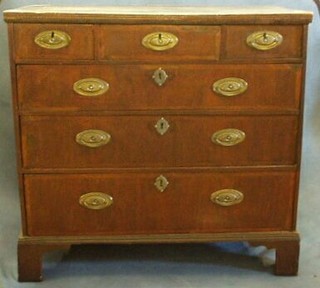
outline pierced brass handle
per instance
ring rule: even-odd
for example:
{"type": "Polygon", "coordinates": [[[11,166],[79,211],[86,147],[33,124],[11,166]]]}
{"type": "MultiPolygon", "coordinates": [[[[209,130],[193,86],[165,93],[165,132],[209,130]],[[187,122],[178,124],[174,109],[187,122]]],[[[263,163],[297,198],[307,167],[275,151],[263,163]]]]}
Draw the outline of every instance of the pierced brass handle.
{"type": "Polygon", "coordinates": [[[243,93],[247,90],[248,86],[248,83],[244,80],[240,78],[230,77],[228,78],[220,79],[213,84],[213,91],[224,96],[230,97],[231,96],[235,96],[243,93]]]}
{"type": "Polygon", "coordinates": [[[178,37],[171,33],[165,32],[155,32],[147,35],[142,39],[142,45],[148,49],[150,49],[156,51],[162,51],[170,49],[177,45],[178,41],[178,37]]]}
{"type": "Polygon", "coordinates": [[[76,135],[76,142],[81,145],[92,148],[100,147],[109,143],[111,139],[111,135],[104,131],[100,130],[95,130],[91,129],[89,130],[85,130],[81,132],[76,135]]]}
{"type": "Polygon", "coordinates": [[[229,128],[231,129],[226,129],[220,130],[214,133],[211,138],[212,142],[218,145],[225,146],[233,146],[238,144],[244,141],[246,136],[244,132],[238,129],[229,128]]]}
{"type": "Polygon", "coordinates": [[[157,132],[161,135],[163,135],[167,132],[170,127],[169,123],[166,119],[162,117],[163,118],[160,118],[157,122],[154,127],[155,127],[157,132]]]}
{"type": "Polygon", "coordinates": [[[258,31],[251,34],[247,37],[247,44],[251,47],[255,48],[255,49],[264,51],[273,49],[281,44],[283,40],[283,36],[280,33],[272,31],[258,31]]]}
{"type": "Polygon", "coordinates": [[[69,45],[71,41],[71,37],[65,32],[56,30],[52,30],[48,31],[45,31],[40,33],[36,35],[34,40],[37,45],[43,48],[48,49],[60,49],[69,45]]]}
{"type": "Polygon", "coordinates": [[[84,96],[98,96],[103,94],[108,91],[109,87],[109,83],[101,79],[97,78],[86,78],[78,81],[74,83],[73,88],[74,91],[78,94],[84,96]]]}
{"type": "Polygon", "coordinates": [[[100,210],[110,206],[113,204],[113,199],[110,195],[100,192],[90,192],[83,195],[79,198],[79,204],[84,207],[89,209],[96,210],[100,210]]]}
{"type": "Polygon", "coordinates": [[[161,192],[165,191],[165,190],[169,184],[169,182],[165,176],[161,175],[159,176],[155,179],[155,180],[154,184],[157,189],[161,192]]]}
{"type": "Polygon", "coordinates": [[[221,189],[223,190],[219,190],[211,194],[210,199],[212,202],[221,206],[230,206],[241,203],[243,201],[244,197],[243,193],[237,190],[233,189],[221,189]]]}
{"type": "Polygon", "coordinates": [[[166,81],[169,76],[167,75],[166,71],[161,68],[157,68],[159,69],[155,70],[152,77],[154,81],[158,86],[162,86],[166,81]]]}

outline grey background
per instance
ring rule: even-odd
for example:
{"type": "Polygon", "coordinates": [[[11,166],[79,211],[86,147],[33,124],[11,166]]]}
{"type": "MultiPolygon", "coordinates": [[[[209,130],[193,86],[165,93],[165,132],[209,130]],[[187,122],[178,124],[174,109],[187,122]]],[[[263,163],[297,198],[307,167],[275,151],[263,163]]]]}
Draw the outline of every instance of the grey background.
{"type": "MultiPolygon", "coordinates": [[[[44,260],[44,271],[45,281],[41,283],[41,287],[177,287],[320,287],[320,235],[319,231],[320,177],[319,173],[320,157],[320,88],[320,32],[319,16],[312,0],[283,0],[277,1],[263,0],[178,1],[169,0],[155,1],[123,1],[98,1],[62,0],[58,1],[2,0],[0,6],[1,10],[34,4],[71,5],[199,5],[276,5],[314,11],[314,22],[310,25],[309,40],[304,130],[303,143],[301,185],[298,219],[298,229],[302,235],[302,247],[300,261],[300,273],[298,277],[276,277],[271,274],[271,269],[260,266],[258,257],[249,257],[253,254],[260,256],[266,251],[261,247],[249,249],[243,242],[232,245],[182,245],[120,246],[76,247],[66,256],[56,253],[49,254],[44,260]]],[[[20,228],[20,218],[15,159],[13,126],[11,110],[10,79],[8,55],[7,30],[1,14],[0,19],[0,187],[0,286],[9,287],[39,287],[36,283],[22,284],[16,283],[16,243],[20,228]]],[[[273,259],[270,252],[262,259],[267,260],[273,259]]],[[[275,139],[280,145],[282,139],[275,139]]]]}

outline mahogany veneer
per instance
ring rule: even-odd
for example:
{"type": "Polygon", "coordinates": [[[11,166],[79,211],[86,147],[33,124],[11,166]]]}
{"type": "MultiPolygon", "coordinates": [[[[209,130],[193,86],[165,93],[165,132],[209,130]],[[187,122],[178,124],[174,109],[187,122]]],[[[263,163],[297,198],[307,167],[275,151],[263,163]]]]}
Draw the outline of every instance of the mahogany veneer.
{"type": "Polygon", "coordinates": [[[68,249],[70,245],[90,243],[146,243],[244,241],[276,249],[275,273],[279,275],[296,275],[298,270],[299,234],[296,230],[302,125],[304,77],[306,53],[307,27],[312,18],[311,13],[276,7],[236,8],[208,7],[62,7],[33,6],[5,11],[4,15],[9,27],[14,112],[17,144],[17,155],[21,194],[22,232],[18,243],[19,281],[38,281],[42,279],[41,263],[43,253],[55,249],[68,249]]]}
{"type": "Polygon", "coordinates": [[[62,65],[19,65],[17,70],[19,97],[19,105],[22,111],[69,111],[75,110],[88,111],[88,107],[92,110],[108,111],[159,110],[178,109],[192,111],[200,109],[213,113],[217,113],[222,110],[237,111],[245,109],[247,114],[249,109],[253,112],[272,111],[298,113],[301,99],[301,82],[302,68],[301,64],[267,64],[263,65],[249,64],[208,64],[200,65],[192,64],[179,65],[165,64],[165,70],[169,76],[162,90],[149,77],[162,63],[157,61],[157,64],[141,65],[62,65]],[[92,77],[92,75],[108,82],[110,86],[105,97],[96,98],[84,97],[75,92],[70,84],[80,79],[92,77]],[[212,84],[220,79],[235,76],[245,80],[250,84],[246,93],[233,98],[223,97],[212,90],[212,84]],[[30,75],[34,75],[34,80],[30,82],[30,75]],[[285,79],[288,81],[278,81],[278,79],[285,79]],[[255,75],[261,75],[258,79],[255,75]]]}

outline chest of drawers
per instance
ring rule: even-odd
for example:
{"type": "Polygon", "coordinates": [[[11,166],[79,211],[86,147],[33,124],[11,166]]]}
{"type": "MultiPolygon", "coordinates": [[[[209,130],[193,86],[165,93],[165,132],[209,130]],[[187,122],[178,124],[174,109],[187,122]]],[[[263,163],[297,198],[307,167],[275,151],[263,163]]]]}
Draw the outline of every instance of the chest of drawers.
{"type": "Polygon", "coordinates": [[[275,274],[295,275],[298,269],[299,235],[295,228],[298,191],[302,125],[304,76],[306,52],[307,26],[313,16],[309,12],[288,10],[284,8],[153,7],[59,7],[34,6],[5,11],[5,19],[8,23],[10,41],[14,114],[16,130],[18,167],[21,192],[22,230],[18,245],[19,281],[37,281],[41,279],[41,260],[43,253],[75,244],[92,243],[160,243],[232,241],[246,241],[276,249],[275,274]]]}

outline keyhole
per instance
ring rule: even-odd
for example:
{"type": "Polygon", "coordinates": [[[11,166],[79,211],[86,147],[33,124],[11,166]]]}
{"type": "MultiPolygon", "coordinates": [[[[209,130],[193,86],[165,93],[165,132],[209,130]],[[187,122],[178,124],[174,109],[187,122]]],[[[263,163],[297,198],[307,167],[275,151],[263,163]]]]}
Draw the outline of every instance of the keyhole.
{"type": "Polygon", "coordinates": [[[263,37],[263,41],[266,42],[268,41],[267,33],[265,32],[264,31],[263,37]]]}
{"type": "Polygon", "coordinates": [[[162,75],[161,71],[159,71],[158,76],[159,79],[162,80],[162,75]]]}
{"type": "Polygon", "coordinates": [[[51,33],[51,36],[49,40],[50,43],[55,43],[57,39],[55,39],[55,33],[53,30],[51,33]]]}
{"type": "Polygon", "coordinates": [[[158,40],[161,44],[162,42],[162,34],[160,32],[158,35],[158,40]]]}
{"type": "Polygon", "coordinates": [[[161,122],[160,127],[161,130],[165,129],[164,128],[164,124],[165,123],[161,122]]]}

